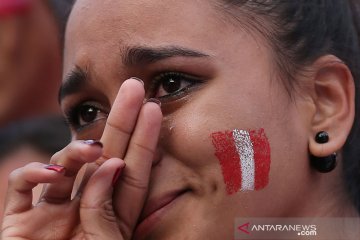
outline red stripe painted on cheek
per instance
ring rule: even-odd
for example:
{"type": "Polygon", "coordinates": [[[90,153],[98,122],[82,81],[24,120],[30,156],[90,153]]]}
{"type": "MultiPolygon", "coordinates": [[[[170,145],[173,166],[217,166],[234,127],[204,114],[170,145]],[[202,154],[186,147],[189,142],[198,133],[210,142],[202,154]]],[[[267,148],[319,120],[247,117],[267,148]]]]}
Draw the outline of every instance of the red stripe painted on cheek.
{"type": "Polygon", "coordinates": [[[233,194],[239,191],[241,187],[241,178],[240,159],[236,149],[235,143],[234,143],[232,131],[227,131],[225,132],[218,132],[211,134],[212,142],[215,148],[215,155],[219,160],[223,174],[224,182],[226,186],[226,190],[229,195],[233,194]]]}
{"type": "Polygon", "coordinates": [[[249,132],[250,134],[250,138],[253,145],[254,152],[255,168],[255,190],[259,190],[264,188],[268,185],[269,181],[269,177],[271,160],[270,153],[271,155],[270,149],[270,145],[267,137],[264,131],[264,129],[261,129],[257,130],[253,130],[249,132]]]}

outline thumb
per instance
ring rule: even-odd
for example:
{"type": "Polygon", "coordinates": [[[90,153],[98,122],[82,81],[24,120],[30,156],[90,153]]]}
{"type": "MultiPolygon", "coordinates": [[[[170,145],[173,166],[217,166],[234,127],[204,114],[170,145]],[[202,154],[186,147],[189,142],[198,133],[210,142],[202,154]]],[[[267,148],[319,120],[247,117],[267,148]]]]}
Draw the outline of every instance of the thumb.
{"type": "Polygon", "coordinates": [[[123,239],[119,229],[116,213],[114,212],[112,199],[113,191],[113,187],[125,166],[125,162],[123,160],[116,158],[112,158],[103,163],[92,175],[87,183],[81,196],[80,205],[80,215],[81,223],[84,234],[89,236],[89,239],[99,239],[103,240],[108,239],[123,239]]]}

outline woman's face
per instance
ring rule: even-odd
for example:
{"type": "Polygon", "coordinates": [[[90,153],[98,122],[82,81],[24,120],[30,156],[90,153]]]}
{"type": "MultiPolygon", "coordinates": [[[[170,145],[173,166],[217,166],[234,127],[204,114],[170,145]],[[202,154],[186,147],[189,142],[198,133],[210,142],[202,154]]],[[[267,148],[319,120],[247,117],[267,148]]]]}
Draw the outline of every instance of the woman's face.
{"type": "Polygon", "coordinates": [[[298,216],[300,202],[305,205],[301,196],[309,194],[310,174],[307,161],[308,115],[302,113],[306,105],[305,99],[295,96],[291,100],[276,72],[272,54],[265,39],[249,28],[242,28],[240,24],[208,1],[202,0],[165,1],[155,0],[90,1],[78,0],[70,19],[67,31],[64,76],[68,76],[71,72],[79,72],[74,76],[86,77],[87,84],[73,85],[72,92],[63,98],[62,107],[65,112],[74,107],[81,113],[71,117],[74,121],[73,136],[77,139],[99,139],[105,124],[106,116],[123,81],[134,76],[141,78],[145,83],[147,97],[161,98],[164,117],[161,135],[158,146],[158,164],[153,166],[148,197],[149,202],[164,198],[174,192],[181,193],[158,217],[145,227],[140,235],[149,239],[229,239],[233,237],[235,218],[291,215],[298,216]]]}

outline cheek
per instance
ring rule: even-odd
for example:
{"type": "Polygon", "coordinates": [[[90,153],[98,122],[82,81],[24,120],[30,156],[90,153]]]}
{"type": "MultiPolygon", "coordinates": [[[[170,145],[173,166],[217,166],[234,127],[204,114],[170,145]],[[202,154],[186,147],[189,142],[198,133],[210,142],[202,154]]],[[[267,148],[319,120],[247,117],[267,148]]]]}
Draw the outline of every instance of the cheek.
{"type": "Polygon", "coordinates": [[[270,153],[270,145],[263,129],[247,131],[235,129],[231,131],[217,132],[211,134],[212,143],[215,149],[215,154],[221,166],[223,177],[227,193],[231,195],[240,191],[255,190],[260,190],[268,186],[271,160],[270,153]]]}
{"type": "MultiPolygon", "coordinates": [[[[164,142],[173,156],[179,161],[184,163],[195,172],[204,175],[224,187],[224,191],[229,195],[244,191],[260,190],[269,188],[270,168],[275,169],[277,163],[277,170],[283,172],[281,163],[285,161],[282,150],[290,144],[288,137],[292,135],[284,128],[291,127],[289,123],[295,123],[294,119],[287,117],[294,114],[284,105],[285,99],[279,94],[274,94],[270,91],[255,94],[251,91],[245,91],[243,86],[242,94],[234,94],[232,89],[221,89],[217,84],[214,90],[210,87],[203,92],[191,103],[169,117],[167,127],[171,133],[168,137],[164,137],[164,142]],[[271,138],[271,149],[269,140],[271,138]]],[[[276,182],[273,178],[270,182],[276,182]]]]}
{"type": "Polygon", "coordinates": [[[168,135],[164,136],[163,143],[167,146],[166,148],[175,158],[184,163],[195,172],[203,176],[204,179],[211,179],[219,184],[224,185],[225,190],[228,195],[234,194],[240,191],[260,190],[268,186],[271,161],[270,146],[269,142],[264,130],[259,122],[243,121],[239,120],[223,119],[222,116],[227,114],[219,114],[211,115],[209,109],[202,105],[196,110],[192,109],[187,113],[184,111],[178,113],[173,116],[168,118],[165,125],[167,130],[168,135]],[[226,130],[228,129],[247,129],[245,130],[226,130]],[[247,130],[250,128],[255,128],[255,130],[247,130]],[[253,125],[259,125],[258,129],[253,125]]]}

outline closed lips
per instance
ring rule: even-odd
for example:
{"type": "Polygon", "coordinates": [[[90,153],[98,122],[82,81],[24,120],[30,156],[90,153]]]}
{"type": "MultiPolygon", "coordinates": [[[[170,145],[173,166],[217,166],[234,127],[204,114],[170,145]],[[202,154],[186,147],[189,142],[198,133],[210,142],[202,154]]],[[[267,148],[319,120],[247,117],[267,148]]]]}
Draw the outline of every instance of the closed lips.
{"type": "Polygon", "coordinates": [[[151,199],[146,203],[143,211],[139,219],[139,224],[154,213],[163,208],[175,200],[175,199],[189,191],[189,189],[181,189],[183,190],[178,190],[167,193],[157,198],[156,197],[151,199]]]}

